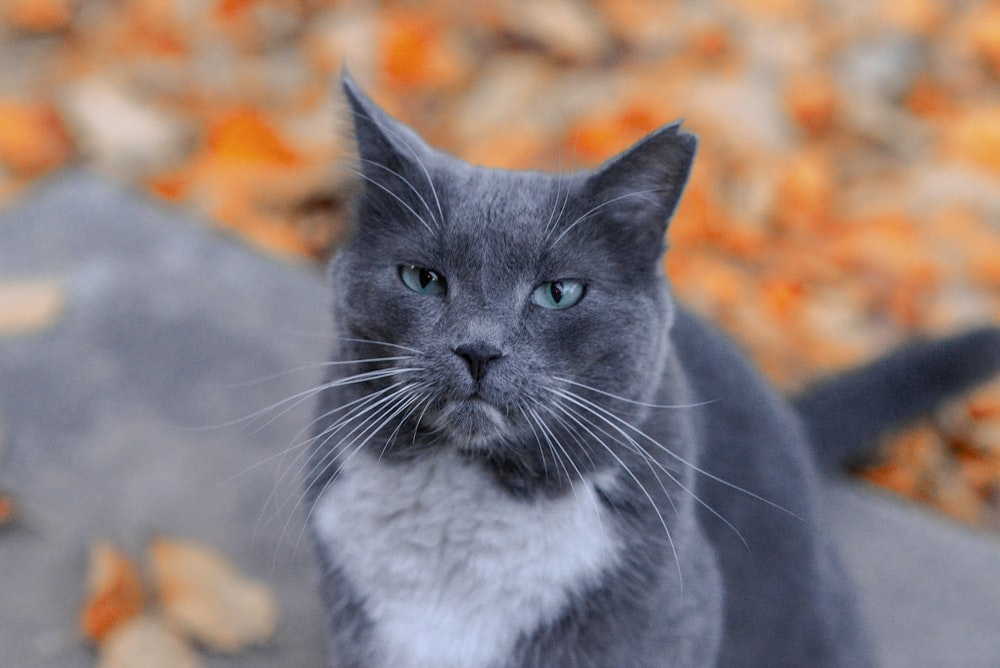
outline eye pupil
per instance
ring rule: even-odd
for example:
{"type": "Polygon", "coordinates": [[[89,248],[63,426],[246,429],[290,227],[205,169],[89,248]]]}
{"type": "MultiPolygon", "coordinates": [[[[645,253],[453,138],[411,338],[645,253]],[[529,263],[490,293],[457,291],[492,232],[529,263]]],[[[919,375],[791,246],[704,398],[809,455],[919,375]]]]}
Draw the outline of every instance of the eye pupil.
{"type": "Polygon", "coordinates": [[[434,273],[426,269],[422,269],[419,274],[419,281],[422,288],[426,288],[429,283],[433,281],[435,277],[434,273]]]}
{"type": "Polygon", "coordinates": [[[561,302],[563,296],[562,283],[560,282],[551,282],[550,292],[553,300],[557,304],[561,302]]]}

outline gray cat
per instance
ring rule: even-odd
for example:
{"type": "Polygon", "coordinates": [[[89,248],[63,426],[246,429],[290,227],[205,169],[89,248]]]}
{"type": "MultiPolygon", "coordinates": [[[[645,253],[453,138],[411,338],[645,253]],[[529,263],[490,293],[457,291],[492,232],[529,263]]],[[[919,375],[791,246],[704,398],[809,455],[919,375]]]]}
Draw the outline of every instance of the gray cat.
{"type": "Polygon", "coordinates": [[[553,175],[473,167],[428,147],[416,134],[381,111],[345,76],[344,90],[352,107],[362,180],[351,236],[333,259],[335,346],[310,452],[310,526],[323,567],[323,595],[329,614],[331,665],[340,668],[659,668],[669,666],[869,666],[875,661],[847,579],[824,528],[808,431],[830,464],[858,453],[877,434],[991,373],[1000,363],[1000,332],[991,329],[942,343],[917,345],[866,369],[817,387],[797,400],[798,413],[770,388],[725,338],[674,302],[662,271],[665,230],[680,198],[696,150],[696,138],[673,125],[658,130],[593,172],[553,175]],[[952,384],[937,387],[935,368],[952,384]],[[901,380],[908,395],[892,402],[901,380]]]}

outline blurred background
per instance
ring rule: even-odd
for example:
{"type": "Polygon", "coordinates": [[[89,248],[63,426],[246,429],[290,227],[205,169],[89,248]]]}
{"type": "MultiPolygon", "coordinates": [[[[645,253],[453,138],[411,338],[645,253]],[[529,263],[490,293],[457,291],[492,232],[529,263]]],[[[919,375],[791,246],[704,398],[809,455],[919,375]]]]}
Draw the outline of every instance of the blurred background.
{"type": "MultiPolygon", "coordinates": [[[[341,164],[350,154],[349,127],[337,96],[336,79],[344,64],[377,101],[436,145],[476,164],[566,171],[595,165],[660,125],[680,118],[702,138],[692,183],[670,232],[669,272],[682,299],[730,332],[782,388],[793,390],[817,375],[866,359],[912,335],[945,333],[1000,319],[1000,2],[933,0],[687,0],[503,0],[496,2],[338,2],[322,0],[0,0],[0,207],[7,206],[51,173],[81,164],[170,203],[271,254],[320,266],[342,230],[345,203],[355,183],[341,164]]],[[[995,383],[886,445],[884,462],[862,473],[869,479],[973,524],[1000,530],[1000,384],[995,383]]]]}

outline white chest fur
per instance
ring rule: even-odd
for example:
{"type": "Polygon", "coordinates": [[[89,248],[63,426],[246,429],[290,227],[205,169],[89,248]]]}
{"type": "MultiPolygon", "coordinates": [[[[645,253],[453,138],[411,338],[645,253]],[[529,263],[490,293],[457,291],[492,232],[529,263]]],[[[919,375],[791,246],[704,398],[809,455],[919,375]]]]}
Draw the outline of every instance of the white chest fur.
{"type": "Polygon", "coordinates": [[[373,624],[382,668],[495,668],[502,665],[521,633],[530,633],[541,624],[555,619],[568,603],[570,594],[595,581],[619,556],[619,543],[591,485],[579,484],[574,492],[558,499],[515,500],[496,486],[479,467],[447,454],[402,465],[385,465],[363,451],[347,463],[340,476],[321,497],[312,517],[325,548],[356,589],[373,624]]]}

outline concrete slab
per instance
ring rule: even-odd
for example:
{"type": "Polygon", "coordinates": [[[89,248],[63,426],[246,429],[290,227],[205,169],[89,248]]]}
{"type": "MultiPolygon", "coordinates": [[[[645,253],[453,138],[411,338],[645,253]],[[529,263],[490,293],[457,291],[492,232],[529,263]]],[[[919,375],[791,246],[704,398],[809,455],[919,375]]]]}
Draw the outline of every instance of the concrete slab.
{"type": "MultiPolygon", "coordinates": [[[[303,439],[300,430],[309,422],[311,405],[278,406],[257,419],[229,424],[315,385],[325,350],[327,290],[318,271],[265,258],[162,207],[83,172],[61,175],[0,219],[0,279],[57,277],[67,289],[66,311],[52,328],[35,335],[0,340],[0,417],[8,444],[0,459],[0,489],[15,495],[25,515],[18,527],[0,532],[0,666],[92,666],[94,654],[77,639],[76,618],[82,595],[87,546],[93,538],[109,538],[139,556],[150,535],[161,533],[198,539],[220,547],[249,573],[270,583],[280,595],[285,621],[271,644],[235,658],[208,657],[208,666],[322,666],[323,632],[310,545],[298,542],[306,515],[298,503],[297,450],[280,453],[303,439]]],[[[828,507],[850,568],[855,575],[886,666],[1000,667],[1000,539],[959,528],[847,482],[831,484],[828,507]]]]}
{"type": "Polygon", "coordinates": [[[326,295],[319,272],[271,260],[93,176],[77,172],[56,178],[19,207],[0,217],[0,280],[54,276],[64,282],[67,295],[65,312],[52,328],[33,336],[0,339],[0,418],[8,445],[0,460],[0,489],[13,494],[25,514],[20,526],[0,533],[0,667],[93,666],[93,654],[77,640],[76,624],[90,540],[110,538],[140,559],[149,536],[159,533],[197,539],[219,547],[249,574],[267,581],[279,594],[284,615],[280,632],[270,645],[234,659],[211,657],[207,666],[314,667],[322,665],[323,641],[311,546],[299,538],[304,522],[295,470],[276,483],[298,452],[269,460],[301,437],[295,434],[310,421],[311,402],[270,411],[257,420],[222,427],[316,384],[325,350],[326,295]]]}

